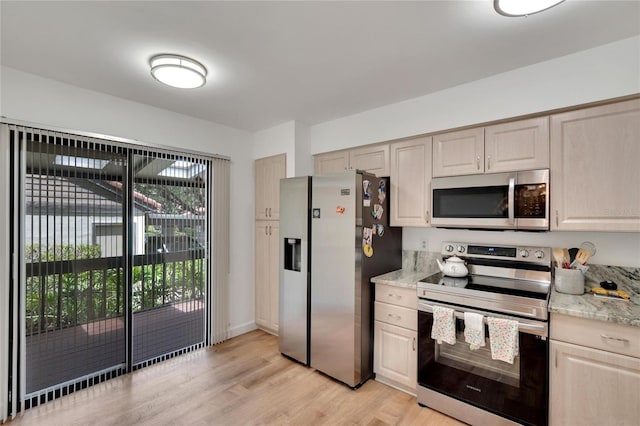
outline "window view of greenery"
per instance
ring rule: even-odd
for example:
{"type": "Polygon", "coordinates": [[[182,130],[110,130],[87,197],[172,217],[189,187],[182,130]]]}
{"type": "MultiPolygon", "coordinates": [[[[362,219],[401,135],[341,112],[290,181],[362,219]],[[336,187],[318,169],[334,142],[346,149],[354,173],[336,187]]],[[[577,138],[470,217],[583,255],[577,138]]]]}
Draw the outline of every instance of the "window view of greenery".
{"type": "MultiPolygon", "coordinates": [[[[135,313],[175,303],[202,299],[204,294],[205,273],[204,250],[206,240],[204,225],[205,197],[203,188],[144,184],[136,184],[136,196],[140,205],[146,204],[150,208],[144,213],[138,212],[139,226],[144,226],[144,241],[136,252],[132,274],[132,309],[135,313]],[[200,251],[196,254],[179,255],[188,251],[200,251]]],[[[26,272],[26,298],[25,302],[27,335],[122,316],[126,310],[124,306],[124,272],[121,258],[98,244],[51,244],[53,240],[42,244],[28,243],[25,248],[26,272]]],[[[101,222],[100,212],[93,212],[89,221],[101,222]]],[[[33,211],[36,215],[41,213],[34,223],[40,223],[45,212],[33,211]]],[[[32,239],[36,241],[44,237],[35,235],[32,239]]],[[[51,232],[40,225],[42,232],[51,232]]],[[[76,217],[67,220],[78,221],[76,217]]],[[[36,203],[35,197],[31,202],[36,203]]]]}

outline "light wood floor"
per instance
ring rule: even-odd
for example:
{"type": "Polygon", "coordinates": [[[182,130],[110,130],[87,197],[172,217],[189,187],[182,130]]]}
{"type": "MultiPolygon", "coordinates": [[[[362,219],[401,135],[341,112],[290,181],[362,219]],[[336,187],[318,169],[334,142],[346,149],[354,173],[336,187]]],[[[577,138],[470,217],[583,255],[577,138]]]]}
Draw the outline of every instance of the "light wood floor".
{"type": "Polygon", "coordinates": [[[415,398],[370,379],[359,389],[354,391],[314,370],[287,359],[278,352],[277,338],[261,331],[253,331],[219,345],[196,351],[106,382],[26,411],[8,424],[12,426],[26,425],[235,425],[275,424],[286,425],[461,425],[457,421],[437,412],[419,406],[415,398]]]}

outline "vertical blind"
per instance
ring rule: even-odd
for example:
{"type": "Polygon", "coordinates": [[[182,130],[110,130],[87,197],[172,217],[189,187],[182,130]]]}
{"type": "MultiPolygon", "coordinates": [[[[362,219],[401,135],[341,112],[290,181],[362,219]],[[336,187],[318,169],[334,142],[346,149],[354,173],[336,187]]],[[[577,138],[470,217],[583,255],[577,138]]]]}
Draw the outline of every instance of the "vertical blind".
{"type": "Polygon", "coordinates": [[[26,408],[145,365],[208,344],[218,343],[228,338],[229,232],[230,160],[180,153],[53,131],[3,124],[0,135],[0,182],[14,181],[14,186],[0,185],[0,218],[4,233],[13,237],[0,241],[0,322],[12,325],[0,330],[0,421],[26,408]]]}

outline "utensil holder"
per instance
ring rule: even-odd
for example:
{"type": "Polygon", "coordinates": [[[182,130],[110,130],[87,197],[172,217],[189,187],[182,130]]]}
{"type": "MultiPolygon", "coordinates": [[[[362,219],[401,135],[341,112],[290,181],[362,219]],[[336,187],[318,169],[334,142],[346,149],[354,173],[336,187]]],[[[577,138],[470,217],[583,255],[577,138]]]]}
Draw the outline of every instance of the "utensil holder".
{"type": "Polygon", "coordinates": [[[584,275],[580,270],[572,269],[555,268],[555,278],[554,283],[556,291],[567,294],[580,295],[585,293],[584,284],[584,275]]]}

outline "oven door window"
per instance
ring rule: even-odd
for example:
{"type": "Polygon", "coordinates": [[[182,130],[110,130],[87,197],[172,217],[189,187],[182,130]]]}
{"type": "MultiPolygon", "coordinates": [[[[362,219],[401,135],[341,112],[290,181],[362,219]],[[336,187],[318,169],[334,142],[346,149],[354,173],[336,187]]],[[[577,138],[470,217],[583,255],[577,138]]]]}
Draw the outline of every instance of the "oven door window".
{"type": "Polygon", "coordinates": [[[501,186],[489,186],[464,188],[438,189],[433,190],[433,216],[443,218],[508,218],[508,186],[499,185],[501,186]]]}
{"type": "Polygon", "coordinates": [[[476,351],[471,351],[468,344],[464,341],[464,321],[456,319],[457,341],[456,345],[438,344],[430,337],[433,318],[430,313],[419,311],[418,336],[418,383],[423,386],[491,412],[524,424],[543,425],[547,424],[548,366],[548,342],[538,336],[521,332],[519,336],[519,354],[512,364],[491,359],[490,342],[486,328],[486,346],[476,351]]]}

